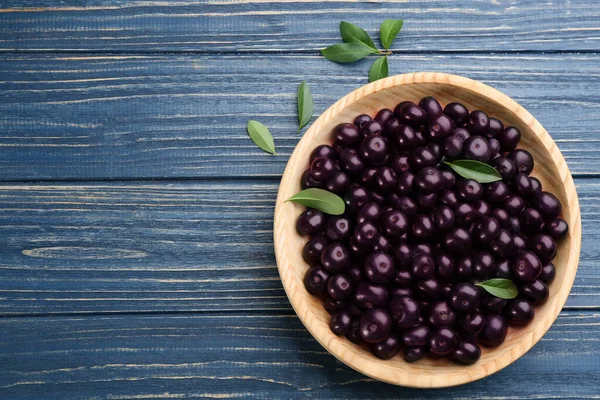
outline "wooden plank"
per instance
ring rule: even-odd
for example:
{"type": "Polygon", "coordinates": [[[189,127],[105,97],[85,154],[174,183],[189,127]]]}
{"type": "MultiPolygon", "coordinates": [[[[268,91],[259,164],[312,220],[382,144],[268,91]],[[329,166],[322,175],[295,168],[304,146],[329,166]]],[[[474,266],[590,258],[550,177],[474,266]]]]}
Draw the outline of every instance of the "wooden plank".
{"type": "MultiPolygon", "coordinates": [[[[245,310],[290,310],[275,264],[272,241],[272,221],[277,182],[214,182],[12,185],[0,185],[0,315],[139,312],[245,310]]],[[[596,244],[600,239],[600,208],[597,195],[600,185],[597,179],[578,179],[577,184],[581,203],[584,237],[579,270],[567,307],[600,308],[600,276],[596,244]]]]}
{"type": "Polygon", "coordinates": [[[491,0],[478,1],[460,0],[449,3],[439,0],[424,0],[398,3],[387,1],[349,3],[340,1],[329,2],[288,0],[283,2],[265,1],[147,1],[126,0],[117,2],[105,0],[91,2],[47,0],[29,1],[5,0],[0,9],[0,49],[7,51],[24,50],[45,51],[220,51],[315,51],[340,41],[338,23],[342,20],[354,22],[367,29],[373,38],[377,38],[380,23],[387,18],[405,19],[405,26],[399,40],[394,43],[394,49],[402,51],[446,51],[485,50],[502,51],[539,50],[598,50],[600,41],[597,22],[600,17],[600,6],[596,0],[581,0],[569,2],[551,0],[541,3],[535,0],[503,2],[491,0]]]}
{"type": "MultiPolygon", "coordinates": [[[[306,79],[312,88],[318,115],[339,98],[366,83],[369,60],[350,65],[338,65],[316,56],[274,56],[246,55],[222,56],[118,56],[29,55],[1,57],[0,65],[0,180],[171,178],[279,176],[298,139],[295,95],[299,82],[306,79]],[[264,154],[247,137],[245,126],[250,118],[259,119],[272,129],[279,156],[264,154]]],[[[600,56],[596,54],[570,55],[472,55],[395,55],[391,60],[391,73],[419,70],[443,71],[461,74],[484,81],[512,96],[536,116],[556,140],[574,173],[600,175],[597,161],[600,145],[597,135],[600,119],[600,75],[597,71],[600,56]]]]}
{"type": "Polygon", "coordinates": [[[465,386],[435,390],[417,390],[397,387],[376,382],[349,369],[327,353],[309,334],[294,314],[261,315],[233,314],[212,316],[204,315],[180,315],[122,316],[75,318],[0,318],[0,397],[14,399],[49,398],[71,399],[192,398],[304,398],[343,399],[347,398],[492,399],[518,398],[523,399],[567,398],[588,399],[597,398],[599,391],[600,349],[597,335],[600,313],[564,312],[541,341],[527,354],[507,368],[488,378],[465,386]],[[560,385],[555,384],[560,375],[560,385]]]}

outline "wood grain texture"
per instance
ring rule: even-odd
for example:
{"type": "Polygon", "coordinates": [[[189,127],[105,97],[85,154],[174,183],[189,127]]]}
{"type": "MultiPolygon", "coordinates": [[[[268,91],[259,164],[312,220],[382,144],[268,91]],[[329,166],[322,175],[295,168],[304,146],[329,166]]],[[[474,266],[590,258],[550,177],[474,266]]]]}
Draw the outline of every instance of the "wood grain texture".
{"type": "Polygon", "coordinates": [[[551,0],[541,3],[535,0],[502,1],[492,0],[459,0],[450,2],[439,0],[425,0],[406,2],[376,1],[372,2],[314,1],[150,1],[125,0],[121,1],[41,0],[36,1],[6,0],[0,8],[0,50],[59,51],[222,51],[232,52],[247,51],[315,51],[340,41],[338,22],[344,20],[360,24],[376,39],[380,23],[386,18],[405,19],[405,25],[399,39],[394,42],[394,49],[402,51],[479,51],[562,50],[571,51],[600,49],[598,23],[600,8],[595,0],[562,1],[551,0]]]}
{"type": "Polygon", "coordinates": [[[278,193],[274,221],[274,244],[278,267],[284,288],[296,313],[313,336],[330,352],[344,363],[370,377],[396,385],[424,388],[445,387],[459,385],[483,378],[507,366],[524,354],[542,337],[558,315],[565,303],[575,278],[581,247],[581,218],[578,198],[570,172],[562,155],[547,132],[535,118],[515,101],[499,91],[477,81],[460,76],[441,73],[412,73],[393,76],[365,85],[336,102],[316,120],[295,149],[285,169],[278,193]],[[298,250],[306,239],[296,232],[296,218],[306,207],[285,201],[300,190],[301,177],[308,164],[309,156],[317,144],[332,143],[331,132],[334,127],[362,113],[373,114],[383,107],[391,108],[401,94],[405,99],[415,102],[427,95],[434,96],[442,105],[459,101],[471,110],[479,109],[498,118],[508,126],[517,126],[522,134],[519,147],[528,150],[536,161],[532,174],[540,180],[544,189],[554,194],[562,204],[562,216],[569,224],[569,232],[557,245],[558,253],[553,262],[557,265],[555,285],[551,285],[549,300],[536,309],[536,318],[524,328],[510,329],[505,342],[493,349],[484,349],[478,362],[469,366],[458,366],[445,359],[425,359],[419,363],[409,364],[400,359],[385,363],[344,338],[337,337],[329,328],[329,316],[322,306],[322,300],[310,295],[304,287],[303,278],[308,267],[298,250]]]}
{"type": "MultiPolygon", "coordinates": [[[[290,306],[281,285],[273,253],[272,231],[273,209],[279,182],[246,181],[242,182],[212,182],[84,184],[4,185],[0,187],[0,315],[91,313],[150,312],[290,310],[290,306]]],[[[594,179],[579,179],[577,185],[582,211],[584,237],[579,271],[566,307],[600,309],[600,273],[598,267],[597,243],[600,239],[600,205],[598,198],[600,183],[594,179]]]]}
{"type": "MultiPolygon", "coordinates": [[[[317,56],[278,55],[192,56],[122,56],[24,55],[0,57],[0,180],[178,178],[217,177],[279,177],[301,134],[297,134],[296,94],[299,83],[306,78],[313,92],[316,116],[340,98],[367,82],[369,59],[350,65],[339,65],[317,56]],[[251,117],[267,125],[274,135],[278,156],[264,154],[248,138],[245,127],[251,117]]],[[[575,174],[600,175],[596,162],[600,149],[598,137],[600,94],[599,55],[411,55],[395,56],[390,59],[391,73],[419,70],[455,72],[485,82],[512,96],[538,119],[554,138],[575,174]]]]}
{"type": "Polygon", "coordinates": [[[372,380],[346,367],[329,354],[313,339],[293,313],[275,314],[183,315],[118,316],[104,317],[0,318],[0,397],[4,399],[59,399],[63,400],[122,399],[232,398],[291,399],[301,398],[324,399],[441,399],[495,400],[506,399],[596,399],[600,389],[600,350],[597,333],[600,322],[600,314],[567,312],[562,314],[541,341],[525,356],[498,374],[462,387],[439,390],[419,390],[397,387],[372,380]]]}

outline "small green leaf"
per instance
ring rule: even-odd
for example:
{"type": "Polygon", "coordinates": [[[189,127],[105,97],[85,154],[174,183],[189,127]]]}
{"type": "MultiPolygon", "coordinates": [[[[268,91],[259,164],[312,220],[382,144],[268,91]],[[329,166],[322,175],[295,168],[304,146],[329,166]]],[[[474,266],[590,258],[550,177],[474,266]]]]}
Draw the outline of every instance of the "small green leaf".
{"type": "Polygon", "coordinates": [[[348,63],[357,61],[371,54],[375,54],[378,52],[361,42],[354,42],[352,43],[342,43],[333,45],[321,50],[322,55],[326,57],[328,60],[340,63],[348,63]]]}
{"type": "Polygon", "coordinates": [[[380,79],[384,78],[388,76],[388,60],[386,55],[385,57],[381,57],[375,60],[370,69],[369,74],[369,82],[373,82],[380,79]]]}
{"type": "Polygon", "coordinates": [[[340,197],[335,194],[325,190],[316,188],[310,188],[302,191],[285,201],[292,201],[307,207],[313,208],[330,215],[340,215],[344,213],[345,209],[345,203],[340,197]]]}
{"type": "Polygon", "coordinates": [[[314,110],[314,106],[312,96],[309,87],[304,80],[300,85],[298,91],[298,118],[299,124],[298,133],[311,120],[314,110]]]}
{"type": "Polygon", "coordinates": [[[257,121],[253,120],[249,120],[247,126],[247,131],[250,137],[255,144],[260,148],[266,152],[272,154],[276,154],[275,149],[274,141],[272,136],[268,128],[261,123],[257,121]]]}
{"type": "Polygon", "coordinates": [[[340,30],[343,41],[347,43],[352,43],[357,41],[361,42],[374,49],[377,50],[376,46],[368,34],[365,30],[355,25],[348,22],[342,21],[340,24],[340,30]]]}
{"type": "Polygon", "coordinates": [[[452,168],[459,175],[467,179],[473,179],[480,183],[490,183],[503,179],[496,169],[488,164],[479,161],[471,160],[456,160],[449,162],[443,162],[452,168]]]}
{"type": "Polygon", "coordinates": [[[381,24],[380,29],[380,39],[382,43],[386,50],[389,50],[394,40],[402,28],[403,24],[403,20],[397,20],[387,19],[381,24]]]}
{"type": "Polygon", "coordinates": [[[518,295],[518,291],[517,287],[514,282],[508,279],[500,278],[496,278],[481,282],[475,285],[481,287],[489,293],[496,297],[503,299],[513,299],[518,295]]]}

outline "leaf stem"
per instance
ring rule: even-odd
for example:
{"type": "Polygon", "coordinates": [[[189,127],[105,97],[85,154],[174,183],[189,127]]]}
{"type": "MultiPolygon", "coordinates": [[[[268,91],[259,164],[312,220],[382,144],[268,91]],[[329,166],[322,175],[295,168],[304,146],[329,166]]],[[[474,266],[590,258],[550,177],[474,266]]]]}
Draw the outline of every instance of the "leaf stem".
{"type": "Polygon", "coordinates": [[[391,55],[392,53],[392,51],[384,51],[378,50],[378,54],[383,55],[391,55]]]}

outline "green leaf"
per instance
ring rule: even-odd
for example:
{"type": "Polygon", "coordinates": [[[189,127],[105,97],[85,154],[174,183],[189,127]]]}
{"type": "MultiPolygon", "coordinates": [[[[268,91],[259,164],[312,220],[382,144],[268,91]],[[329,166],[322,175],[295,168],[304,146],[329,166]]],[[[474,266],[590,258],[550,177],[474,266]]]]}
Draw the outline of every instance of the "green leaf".
{"type": "Polygon", "coordinates": [[[268,128],[261,123],[257,121],[253,120],[249,120],[247,126],[247,131],[250,137],[255,144],[260,148],[266,152],[272,154],[276,154],[275,149],[274,141],[272,136],[268,128]]]}
{"type": "Polygon", "coordinates": [[[386,55],[385,57],[381,57],[375,60],[370,69],[369,74],[369,82],[373,82],[380,79],[384,78],[388,76],[388,60],[386,55]]]}
{"type": "Polygon", "coordinates": [[[311,120],[314,110],[314,106],[312,96],[309,87],[304,80],[300,85],[298,91],[298,118],[299,124],[298,133],[311,120]]]}
{"type": "Polygon", "coordinates": [[[481,282],[475,285],[481,287],[489,293],[496,297],[503,299],[511,299],[515,298],[518,294],[518,290],[516,285],[511,280],[502,278],[496,278],[481,282]]]}
{"type": "Polygon", "coordinates": [[[479,161],[471,160],[456,160],[449,162],[443,162],[452,168],[459,175],[467,179],[473,179],[480,183],[490,183],[503,179],[497,170],[488,164],[479,161]]]}
{"type": "Polygon", "coordinates": [[[340,215],[344,213],[345,209],[345,203],[340,197],[335,194],[328,191],[316,188],[310,188],[302,191],[285,201],[292,201],[307,207],[313,208],[330,215],[340,215]]]}
{"type": "Polygon", "coordinates": [[[340,63],[348,63],[357,61],[371,54],[375,54],[378,52],[361,42],[354,42],[352,43],[342,43],[333,45],[321,50],[322,55],[326,57],[328,60],[340,63]]]}
{"type": "Polygon", "coordinates": [[[340,24],[340,30],[343,41],[347,43],[352,43],[357,41],[361,42],[374,49],[377,50],[376,46],[368,34],[365,30],[355,25],[348,22],[342,21],[340,24]]]}
{"type": "Polygon", "coordinates": [[[397,20],[387,19],[381,24],[380,29],[380,39],[382,43],[386,50],[389,50],[394,40],[402,28],[403,24],[403,20],[397,20]]]}

